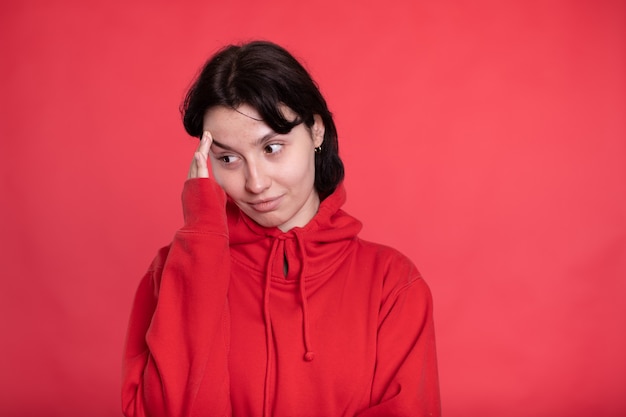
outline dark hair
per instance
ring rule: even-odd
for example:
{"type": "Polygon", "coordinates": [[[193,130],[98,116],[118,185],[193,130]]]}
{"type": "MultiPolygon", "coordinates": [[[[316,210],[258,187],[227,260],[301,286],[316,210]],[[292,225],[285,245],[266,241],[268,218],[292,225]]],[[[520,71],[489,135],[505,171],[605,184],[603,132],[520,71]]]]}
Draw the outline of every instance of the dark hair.
{"type": "Polygon", "coordinates": [[[185,129],[192,137],[202,137],[204,115],[208,109],[217,106],[236,108],[243,104],[250,105],[258,111],[264,122],[277,133],[284,134],[302,122],[310,128],[314,123],[314,115],[320,115],[325,128],[324,139],[321,152],[315,154],[315,179],[314,186],[322,199],[331,194],[344,178],[344,167],[339,155],[336,128],[330,111],[316,84],[301,64],[285,49],[273,43],[264,41],[255,41],[246,44],[238,45],[230,45],[222,49],[209,59],[189,90],[180,109],[185,129]],[[284,104],[298,115],[295,120],[287,120],[281,111],[280,106],[284,104]]]}

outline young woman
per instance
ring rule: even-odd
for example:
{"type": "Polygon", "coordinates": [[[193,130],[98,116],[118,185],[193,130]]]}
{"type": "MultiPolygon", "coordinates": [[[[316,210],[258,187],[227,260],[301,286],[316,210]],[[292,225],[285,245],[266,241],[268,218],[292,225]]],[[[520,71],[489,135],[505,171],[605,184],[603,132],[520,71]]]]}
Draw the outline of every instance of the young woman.
{"type": "Polygon", "coordinates": [[[168,247],[161,249],[139,286],[129,324],[124,360],[122,400],[125,416],[439,416],[440,408],[431,293],[413,264],[396,250],[359,239],[360,222],[340,209],[345,200],[342,163],[339,157],[336,128],[325,101],[307,71],[284,49],[269,42],[256,42],[224,48],[209,60],[188,93],[181,111],[188,134],[201,138],[183,190],[184,224],[168,247]]]}

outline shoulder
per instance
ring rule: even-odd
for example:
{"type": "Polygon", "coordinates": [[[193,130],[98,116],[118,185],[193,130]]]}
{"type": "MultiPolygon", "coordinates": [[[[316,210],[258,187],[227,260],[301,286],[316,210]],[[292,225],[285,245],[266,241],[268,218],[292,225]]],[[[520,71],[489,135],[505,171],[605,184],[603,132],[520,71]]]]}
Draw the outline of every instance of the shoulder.
{"type": "Polygon", "coordinates": [[[357,249],[356,254],[359,263],[363,263],[364,267],[372,271],[372,279],[378,282],[383,288],[383,292],[390,296],[414,287],[420,291],[429,291],[420,272],[411,259],[396,249],[386,245],[357,238],[357,249]]]}
{"type": "Polygon", "coordinates": [[[151,263],[144,276],[142,285],[149,285],[156,297],[158,293],[160,285],[162,273],[166,263],[171,246],[171,244],[160,248],[157,252],[151,263]]]}
{"type": "Polygon", "coordinates": [[[405,255],[396,249],[386,245],[369,241],[359,238],[356,239],[359,256],[363,259],[377,267],[381,267],[393,272],[404,272],[411,275],[415,278],[421,277],[419,272],[412,261],[405,255]]]}
{"type": "Polygon", "coordinates": [[[170,251],[171,244],[161,247],[157,252],[153,260],[148,269],[148,273],[149,272],[153,273],[162,270],[164,266],[170,251]]]}
{"type": "Polygon", "coordinates": [[[364,240],[358,238],[357,263],[363,265],[361,270],[369,270],[370,284],[373,290],[377,292],[380,302],[380,311],[381,317],[385,317],[393,310],[400,305],[409,306],[416,315],[426,315],[432,308],[432,295],[430,289],[412,260],[396,249],[385,245],[364,240]]]}

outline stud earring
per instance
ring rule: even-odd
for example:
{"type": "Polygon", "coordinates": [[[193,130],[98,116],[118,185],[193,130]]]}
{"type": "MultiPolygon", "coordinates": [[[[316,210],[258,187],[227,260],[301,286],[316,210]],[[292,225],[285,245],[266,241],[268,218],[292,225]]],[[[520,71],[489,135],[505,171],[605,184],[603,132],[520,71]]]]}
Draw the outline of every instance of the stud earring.
{"type": "Polygon", "coordinates": [[[317,154],[321,153],[322,147],[320,146],[314,148],[315,153],[319,153],[317,154]]]}

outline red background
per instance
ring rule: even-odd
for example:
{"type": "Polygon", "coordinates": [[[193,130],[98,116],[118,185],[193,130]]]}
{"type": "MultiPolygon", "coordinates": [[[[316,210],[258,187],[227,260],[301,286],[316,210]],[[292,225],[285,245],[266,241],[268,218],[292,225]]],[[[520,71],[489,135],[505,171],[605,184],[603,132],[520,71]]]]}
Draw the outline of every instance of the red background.
{"type": "Polygon", "coordinates": [[[185,136],[177,108],[198,67],[219,45],[262,37],[282,44],[305,62],[328,99],[339,128],[341,149],[347,168],[348,210],[365,222],[363,236],[396,247],[414,259],[434,292],[443,407],[446,416],[626,416],[626,3],[622,1],[462,1],[309,2],[109,1],[4,1],[0,7],[0,184],[1,188],[0,247],[0,416],[119,416],[120,357],[131,299],[140,278],[158,247],[168,243],[181,221],[179,194],[196,141],[185,136]]]}

